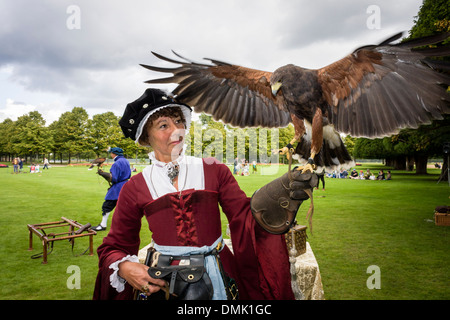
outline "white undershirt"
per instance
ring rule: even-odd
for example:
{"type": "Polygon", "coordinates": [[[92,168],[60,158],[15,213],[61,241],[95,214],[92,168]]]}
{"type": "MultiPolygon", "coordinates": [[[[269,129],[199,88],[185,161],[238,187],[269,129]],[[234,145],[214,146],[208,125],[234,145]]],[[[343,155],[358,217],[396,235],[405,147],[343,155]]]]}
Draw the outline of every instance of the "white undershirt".
{"type": "Polygon", "coordinates": [[[179,165],[178,184],[178,190],[172,185],[167,174],[167,164],[163,162],[156,160],[152,151],[149,155],[152,160],[152,165],[145,167],[142,173],[152,197],[154,200],[166,194],[189,189],[204,190],[205,186],[203,166],[203,162],[201,158],[197,158],[189,156],[186,156],[182,153],[176,161],[179,165]]]}

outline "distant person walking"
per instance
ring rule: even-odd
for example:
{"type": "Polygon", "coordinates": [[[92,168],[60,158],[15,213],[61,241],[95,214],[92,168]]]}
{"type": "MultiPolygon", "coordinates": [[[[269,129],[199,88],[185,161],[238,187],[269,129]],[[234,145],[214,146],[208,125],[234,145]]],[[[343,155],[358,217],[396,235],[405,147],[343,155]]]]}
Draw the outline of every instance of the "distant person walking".
{"type": "Polygon", "coordinates": [[[44,163],[43,161],[44,165],[43,170],[45,169],[49,169],[48,166],[49,162],[47,158],[44,158],[44,163]]]}
{"type": "Polygon", "coordinates": [[[17,173],[19,173],[18,169],[19,167],[19,163],[18,158],[14,158],[12,161],[14,171],[12,172],[17,173]]]}

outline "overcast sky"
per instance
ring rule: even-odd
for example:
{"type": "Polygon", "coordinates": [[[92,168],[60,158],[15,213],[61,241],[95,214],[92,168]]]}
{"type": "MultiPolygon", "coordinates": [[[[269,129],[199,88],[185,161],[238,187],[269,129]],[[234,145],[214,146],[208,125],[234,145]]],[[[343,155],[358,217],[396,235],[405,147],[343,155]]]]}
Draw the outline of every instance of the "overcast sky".
{"type": "MultiPolygon", "coordinates": [[[[90,116],[109,111],[121,116],[126,104],[138,98],[148,86],[143,81],[163,75],[140,68],[139,63],[163,66],[168,65],[151,55],[153,51],[172,57],[171,50],[195,61],[211,58],[266,71],[273,71],[278,67],[291,63],[308,68],[321,68],[341,58],[359,46],[377,43],[398,32],[410,30],[423,0],[316,0],[154,0],[110,1],[42,0],[0,0],[0,122],[7,118],[14,119],[33,110],[39,111],[49,124],[58,119],[60,115],[76,106],[84,107],[90,116]]],[[[174,86],[159,86],[170,91],[174,86]]]]}

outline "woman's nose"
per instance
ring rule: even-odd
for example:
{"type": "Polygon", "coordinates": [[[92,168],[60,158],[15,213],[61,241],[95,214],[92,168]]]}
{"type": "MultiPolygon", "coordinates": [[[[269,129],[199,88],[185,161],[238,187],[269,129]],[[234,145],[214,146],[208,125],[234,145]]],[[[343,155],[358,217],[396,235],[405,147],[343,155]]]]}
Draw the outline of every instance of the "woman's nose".
{"type": "Polygon", "coordinates": [[[171,136],[173,137],[177,137],[182,136],[184,132],[184,128],[185,127],[181,128],[180,127],[176,122],[172,121],[170,123],[171,136]]]}

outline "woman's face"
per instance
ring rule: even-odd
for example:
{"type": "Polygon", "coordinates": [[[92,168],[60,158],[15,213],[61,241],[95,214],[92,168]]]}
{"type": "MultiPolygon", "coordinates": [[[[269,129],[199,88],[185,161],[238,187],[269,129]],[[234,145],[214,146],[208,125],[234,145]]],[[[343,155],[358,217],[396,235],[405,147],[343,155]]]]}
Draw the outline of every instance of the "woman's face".
{"type": "Polygon", "coordinates": [[[153,148],[157,160],[167,163],[177,159],[182,150],[185,131],[185,127],[180,116],[174,118],[166,116],[162,116],[154,120],[152,125],[148,130],[148,142],[153,148]]]}

